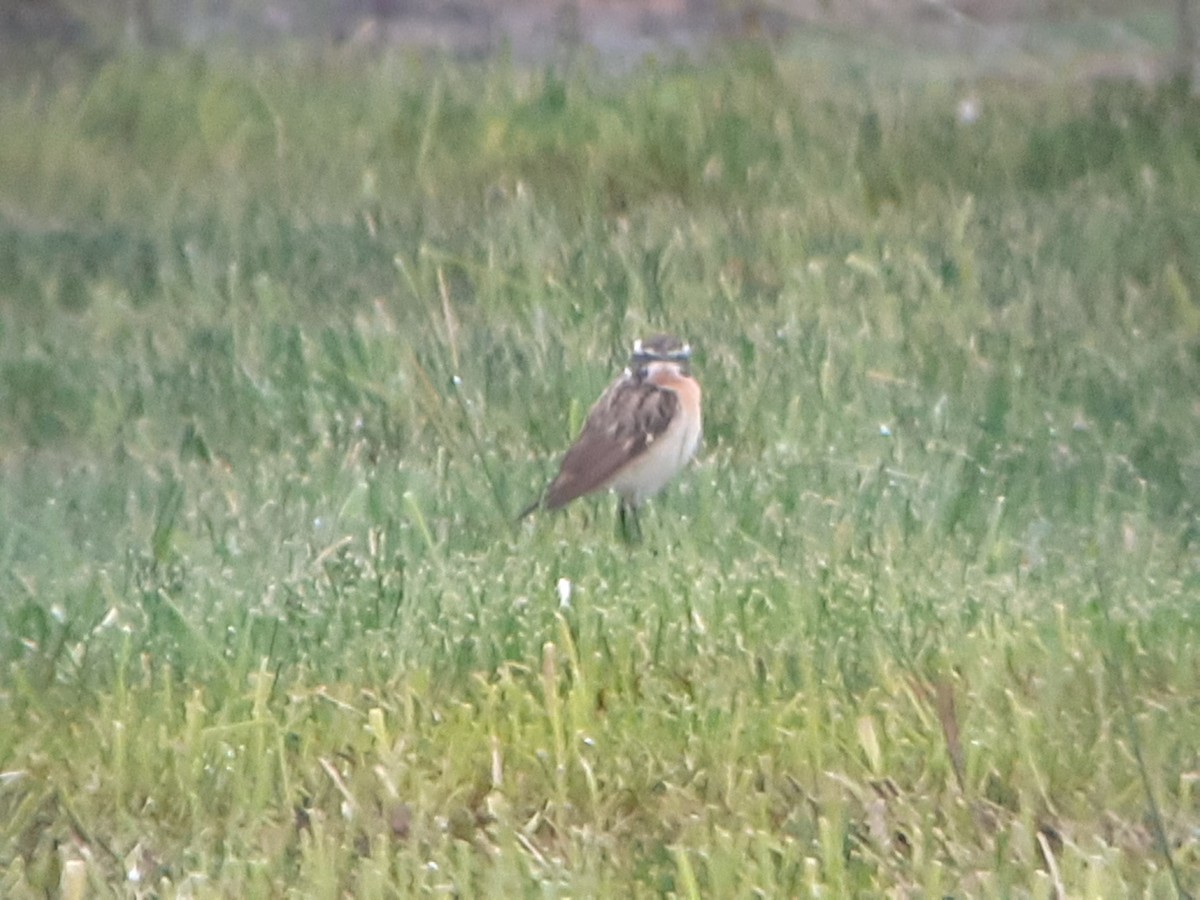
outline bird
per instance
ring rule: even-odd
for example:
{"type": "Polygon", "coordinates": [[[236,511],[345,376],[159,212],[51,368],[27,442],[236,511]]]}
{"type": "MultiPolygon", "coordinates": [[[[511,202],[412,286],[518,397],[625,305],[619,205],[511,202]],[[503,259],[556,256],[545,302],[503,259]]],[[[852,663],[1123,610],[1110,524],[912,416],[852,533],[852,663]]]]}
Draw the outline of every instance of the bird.
{"type": "Polygon", "coordinates": [[[626,537],[638,537],[637,509],[645,500],[661,491],[695,455],[702,436],[701,385],[690,375],[691,346],[673,335],[663,334],[635,341],[628,366],[594,403],[577,438],[562,459],[559,471],[540,497],[521,513],[521,518],[538,509],[556,510],[582,496],[606,489],[620,496],[620,521],[626,537]]]}

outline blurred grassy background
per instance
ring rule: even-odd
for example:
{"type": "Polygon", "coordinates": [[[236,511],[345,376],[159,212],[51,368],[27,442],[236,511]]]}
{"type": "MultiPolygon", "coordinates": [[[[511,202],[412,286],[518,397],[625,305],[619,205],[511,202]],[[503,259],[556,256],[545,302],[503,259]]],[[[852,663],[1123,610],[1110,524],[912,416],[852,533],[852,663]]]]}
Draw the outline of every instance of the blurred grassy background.
{"type": "Polygon", "coordinates": [[[883,43],[822,54],[748,43],[696,63],[646,63],[621,78],[578,63],[529,71],[502,59],[475,63],[325,50],[131,52],[0,83],[0,893],[31,897],[59,886],[134,895],[661,894],[700,896],[846,894],[1167,896],[1196,886],[1200,721],[1195,714],[1200,463],[1200,105],[1178,85],[951,76],[883,43]],[[645,546],[624,547],[604,498],[514,527],[634,337],[661,328],[688,336],[707,395],[703,458],[654,505],[645,546]]]}

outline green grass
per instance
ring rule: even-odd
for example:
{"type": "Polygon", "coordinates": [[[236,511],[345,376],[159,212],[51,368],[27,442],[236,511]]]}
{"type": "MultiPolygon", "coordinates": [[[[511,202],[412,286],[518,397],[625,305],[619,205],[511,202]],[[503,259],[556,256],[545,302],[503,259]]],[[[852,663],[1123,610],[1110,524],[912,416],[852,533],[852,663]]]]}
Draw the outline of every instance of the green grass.
{"type": "Polygon", "coordinates": [[[1200,431],[1200,105],[1170,88],[980,83],[981,120],[957,123],[958,89],[744,49],[702,66],[648,66],[620,80],[401,59],[122,57],[88,74],[0,84],[0,875],[3,896],[81,895],[389,897],[441,892],[469,896],[1166,896],[1199,889],[1200,431]],[[642,546],[625,546],[606,497],[514,525],[635,336],[666,327],[687,336],[706,392],[706,445],[698,463],[653,505],[642,546]]]}

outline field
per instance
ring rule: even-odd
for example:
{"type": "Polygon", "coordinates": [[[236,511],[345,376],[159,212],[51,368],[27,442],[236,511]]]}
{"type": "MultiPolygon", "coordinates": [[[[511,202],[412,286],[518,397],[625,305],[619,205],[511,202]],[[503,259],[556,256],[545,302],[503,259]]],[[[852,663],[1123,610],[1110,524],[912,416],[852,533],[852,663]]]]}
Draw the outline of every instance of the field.
{"type": "Polygon", "coordinates": [[[0,83],[0,896],[184,897],[855,896],[1174,897],[1200,888],[1200,100],[1167,84],[910,77],[886,58],[788,54],[746,45],[701,64],[650,62],[623,76],[400,56],[133,54],[0,83]],[[620,540],[613,500],[601,496],[516,524],[635,338],[662,329],[690,339],[706,395],[705,443],[697,463],[645,511],[641,544],[620,540]]]}

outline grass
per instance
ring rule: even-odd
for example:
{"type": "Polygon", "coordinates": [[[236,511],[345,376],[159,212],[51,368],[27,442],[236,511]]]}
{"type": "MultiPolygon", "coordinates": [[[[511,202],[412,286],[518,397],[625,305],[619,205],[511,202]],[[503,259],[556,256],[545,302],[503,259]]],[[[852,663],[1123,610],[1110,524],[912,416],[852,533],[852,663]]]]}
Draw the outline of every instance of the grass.
{"type": "Polygon", "coordinates": [[[978,83],[979,121],[957,122],[958,87],[888,78],[745,47],[703,66],[649,65],[621,79],[394,58],[123,56],[91,72],[0,84],[0,761],[0,892],[7,896],[398,896],[816,895],[1169,896],[1198,889],[1200,486],[1200,106],[1171,87],[978,83]],[[625,547],[604,497],[514,526],[635,336],[666,327],[689,337],[706,393],[706,444],[699,463],[653,505],[644,545],[625,547]]]}

